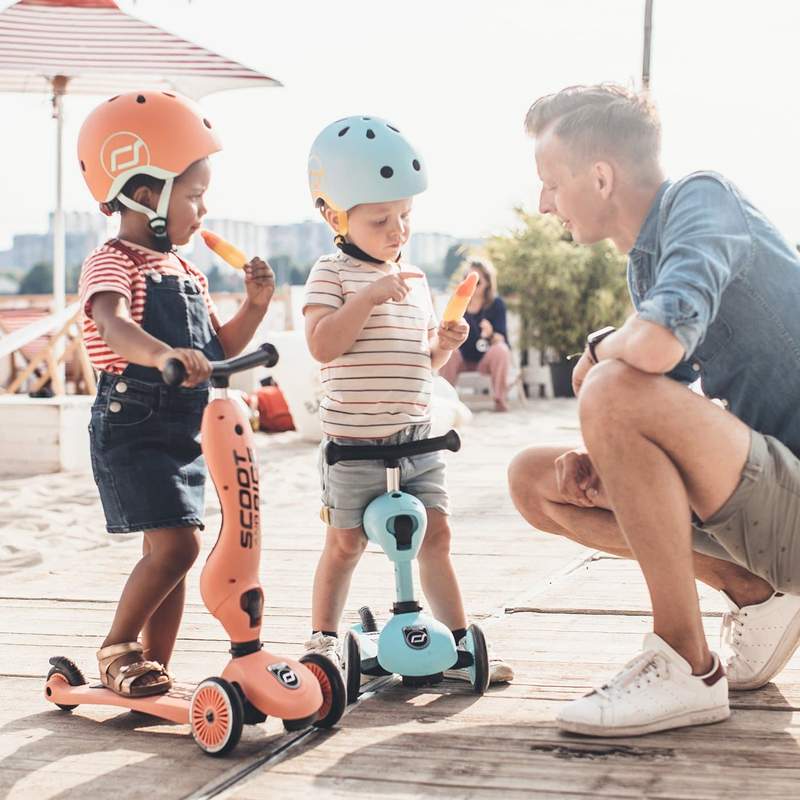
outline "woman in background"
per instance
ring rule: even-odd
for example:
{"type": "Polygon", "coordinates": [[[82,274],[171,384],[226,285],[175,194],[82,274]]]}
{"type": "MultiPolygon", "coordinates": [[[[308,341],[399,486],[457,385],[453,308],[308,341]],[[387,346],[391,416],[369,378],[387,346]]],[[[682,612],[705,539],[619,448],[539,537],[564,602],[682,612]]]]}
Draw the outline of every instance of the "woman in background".
{"type": "Polygon", "coordinates": [[[492,392],[496,411],[508,411],[507,391],[510,356],[506,322],[506,304],[497,294],[496,274],[493,265],[487,260],[472,259],[466,263],[464,276],[473,271],[479,275],[475,293],[464,317],[470,329],[467,339],[451,356],[448,362],[440,368],[439,374],[455,386],[459,373],[469,371],[476,371],[490,376],[492,392]]]}

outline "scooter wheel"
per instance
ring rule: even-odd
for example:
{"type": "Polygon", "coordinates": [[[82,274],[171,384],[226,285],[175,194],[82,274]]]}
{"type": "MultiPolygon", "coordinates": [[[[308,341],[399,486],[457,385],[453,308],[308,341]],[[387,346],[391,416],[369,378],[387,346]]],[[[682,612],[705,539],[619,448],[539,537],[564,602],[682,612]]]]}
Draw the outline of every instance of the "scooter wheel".
{"type": "Polygon", "coordinates": [[[345,660],[345,677],[347,696],[347,703],[351,704],[356,702],[359,696],[361,681],[361,657],[360,648],[357,635],[352,632],[347,632],[345,640],[344,652],[345,660]]]}
{"type": "Polygon", "coordinates": [[[481,629],[473,623],[467,630],[467,649],[472,653],[474,662],[468,669],[474,692],[483,695],[489,687],[490,678],[488,652],[485,637],[481,629]]]}
{"type": "Polygon", "coordinates": [[[300,662],[310,670],[319,682],[323,697],[323,703],[318,712],[318,716],[313,727],[324,728],[332,727],[342,718],[346,705],[346,690],[340,669],[329,658],[318,653],[308,653],[301,657],[300,662]]]}
{"type": "Polygon", "coordinates": [[[199,683],[195,689],[190,702],[190,722],[193,738],[200,748],[208,755],[218,757],[230,752],[239,743],[244,723],[244,712],[240,696],[235,687],[227,681],[218,677],[210,677],[199,683]]]}
{"type": "MultiPolygon", "coordinates": [[[[57,675],[66,680],[70,686],[80,686],[88,683],[80,670],[69,658],[58,656],[50,659],[49,663],[53,665],[47,675],[46,681],[48,682],[52,676],[57,675]]],[[[78,704],[72,705],[61,704],[55,703],[61,710],[69,712],[78,707],[78,704]]],[[[49,691],[46,687],[45,693],[49,696],[49,691]]]]}

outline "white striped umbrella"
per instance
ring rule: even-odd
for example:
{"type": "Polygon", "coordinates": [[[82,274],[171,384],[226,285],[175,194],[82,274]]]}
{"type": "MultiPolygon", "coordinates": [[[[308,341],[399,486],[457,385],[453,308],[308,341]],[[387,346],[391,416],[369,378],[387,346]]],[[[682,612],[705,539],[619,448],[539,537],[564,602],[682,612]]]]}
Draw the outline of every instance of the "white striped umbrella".
{"type": "Polygon", "coordinates": [[[65,93],[110,94],[139,89],[171,89],[196,99],[214,92],[236,88],[281,86],[280,82],[123,12],[113,0],[20,0],[0,13],[0,92],[46,92],[52,94],[57,146],[56,205],[53,224],[54,311],[63,310],[65,289],[64,250],[65,235],[62,205],[62,98],[65,93]]]}

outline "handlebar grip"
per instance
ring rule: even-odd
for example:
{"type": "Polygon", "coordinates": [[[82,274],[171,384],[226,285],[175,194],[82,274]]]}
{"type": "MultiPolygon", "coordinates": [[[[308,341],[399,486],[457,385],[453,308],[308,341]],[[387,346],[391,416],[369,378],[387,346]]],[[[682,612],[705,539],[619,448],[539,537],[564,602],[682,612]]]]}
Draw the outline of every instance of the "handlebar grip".
{"type": "Polygon", "coordinates": [[[186,378],[187,372],[183,363],[178,359],[168,359],[162,372],[162,376],[165,383],[170,386],[178,386],[182,384],[186,378]]]}
{"type": "Polygon", "coordinates": [[[333,465],[341,461],[352,460],[372,460],[393,461],[405,457],[409,457],[442,450],[457,452],[461,446],[460,438],[455,430],[451,430],[445,435],[433,438],[392,445],[343,445],[332,442],[328,442],[325,449],[325,458],[328,465],[333,465]]]}

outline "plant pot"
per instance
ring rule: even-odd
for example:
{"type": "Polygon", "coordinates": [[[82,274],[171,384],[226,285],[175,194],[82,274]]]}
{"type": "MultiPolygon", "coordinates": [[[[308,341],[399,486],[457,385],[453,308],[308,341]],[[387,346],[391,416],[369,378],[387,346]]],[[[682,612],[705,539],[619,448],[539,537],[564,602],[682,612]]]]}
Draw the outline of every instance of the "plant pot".
{"type": "Polygon", "coordinates": [[[574,361],[565,360],[549,364],[554,397],[574,397],[571,380],[573,369],[575,365],[574,361]]]}

